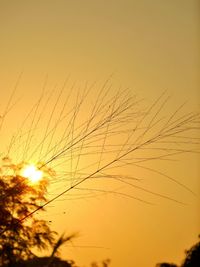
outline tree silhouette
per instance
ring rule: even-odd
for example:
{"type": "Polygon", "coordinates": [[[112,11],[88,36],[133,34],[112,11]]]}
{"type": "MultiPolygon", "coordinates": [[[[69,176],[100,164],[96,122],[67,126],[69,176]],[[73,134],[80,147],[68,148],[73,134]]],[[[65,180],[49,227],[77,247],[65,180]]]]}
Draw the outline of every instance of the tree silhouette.
{"type": "MultiPolygon", "coordinates": [[[[188,250],[186,252],[186,257],[183,264],[182,263],[181,267],[199,267],[200,265],[200,241],[199,241],[188,250]]],[[[199,237],[200,239],[200,234],[199,237]]]]}
{"type": "MultiPolygon", "coordinates": [[[[27,178],[21,176],[19,171],[23,168],[24,164],[14,165],[9,158],[4,158],[1,165],[0,182],[0,193],[1,191],[0,201],[0,266],[6,266],[13,267],[18,262],[22,260],[26,260],[34,257],[33,248],[41,250],[47,249],[49,246],[53,246],[56,233],[50,229],[46,221],[37,219],[35,216],[31,216],[23,223],[20,222],[21,218],[29,214],[40,206],[42,202],[46,201],[45,193],[46,191],[47,181],[45,177],[34,186],[31,185],[27,178]]],[[[45,169],[45,174],[50,176],[50,170],[45,169]]]]}
{"type": "Polygon", "coordinates": [[[160,263],[155,265],[157,266],[155,267],[179,267],[175,264],[171,263],[160,263]]]}
{"type": "Polygon", "coordinates": [[[48,267],[46,266],[55,267],[77,267],[74,263],[73,261],[66,261],[61,259],[57,257],[53,257],[53,259],[50,265],[47,265],[48,260],[49,262],[49,257],[34,257],[34,258],[24,261],[23,261],[16,263],[15,267],[48,267]]]}
{"type": "MultiPolygon", "coordinates": [[[[186,256],[183,262],[183,264],[179,267],[199,267],[200,265],[200,241],[199,241],[188,250],[186,250],[186,256]]],[[[179,266],[171,263],[160,263],[155,266],[157,267],[177,267],[179,266]]],[[[199,237],[200,239],[200,234],[199,237]]]]}
{"type": "MultiPolygon", "coordinates": [[[[46,263],[45,267],[49,267],[53,265],[51,264],[55,264],[55,260],[58,260],[58,258],[54,256],[57,255],[59,252],[60,247],[66,243],[67,243],[73,239],[73,238],[77,236],[77,234],[72,234],[68,236],[65,236],[65,234],[62,234],[59,238],[54,244],[53,249],[52,247],[52,252],[50,256],[47,261],[47,265],[46,263]]],[[[74,267],[73,262],[69,263],[66,263],[71,266],[73,265],[74,267]]]]}

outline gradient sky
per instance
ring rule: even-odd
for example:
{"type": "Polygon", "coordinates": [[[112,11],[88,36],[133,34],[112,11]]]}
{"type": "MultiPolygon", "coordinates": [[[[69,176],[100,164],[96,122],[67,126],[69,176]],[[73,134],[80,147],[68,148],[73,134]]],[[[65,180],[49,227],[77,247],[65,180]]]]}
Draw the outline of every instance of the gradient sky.
{"type": "MultiPolygon", "coordinates": [[[[7,99],[20,73],[24,72],[18,88],[20,100],[16,107],[16,112],[21,112],[23,108],[28,108],[32,98],[36,98],[40,93],[43,82],[48,74],[48,85],[51,89],[56,83],[60,86],[69,74],[70,79],[80,83],[106,80],[109,75],[113,74],[113,83],[124,88],[128,87],[132,92],[152,101],[166,89],[172,97],[170,109],[187,101],[187,111],[196,111],[199,107],[199,92],[200,78],[199,74],[200,62],[199,47],[200,43],[199,26],[199,1],[189,0],[111,0],[107,1],[99,0],[44,0],[38,1],[28,0],[0,0],[0,62],[1,98],[0,109],[4,107],[5,99],[7,99]]],[[[132,266],[146,267],[155,266],[156,262],[167,261],[177,263],[184,257],[184,250],[189,247],[195,242],[200,231],[199,204],[199,177],[200,171],[198,165],[199,158],[195,155],[190,157],[189,165],[187,157],[183,157],[180,163],[169,165],[168,170],[171,175],[178,177],[196,193],[197,197],[181,192],[171,184],[170,192],[173,197],[179,193],[188,205],[183,207],[170,202],[157,199],[156,205],[150,207],[132,200],[110,196],[78,201],[69,204],[64,201],[56,203],[56,207],[47,217],[53,221],[52,226],[61,233],[64,229],[68,232],[79,231],[81,236],[74,241],[75,248],[63,248],[62,255],[66,258],[72,258],[81,266],[88,266],[91,261],[111,258],[113,267],[132,266]],[[104,248],[78,248],[78,246],[95,246],[104,248]],[[68,217],[62,213],[67,209],[68,217]]],[[[156,186],[158,192],[164,190],[164,184],[161,179],[156,186]]]]}

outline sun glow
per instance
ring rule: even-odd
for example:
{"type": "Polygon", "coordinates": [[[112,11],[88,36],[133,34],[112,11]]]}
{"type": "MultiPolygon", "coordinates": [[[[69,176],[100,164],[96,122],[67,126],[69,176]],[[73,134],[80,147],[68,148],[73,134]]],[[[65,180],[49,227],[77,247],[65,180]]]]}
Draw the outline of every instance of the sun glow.
{"type": "Polygon", "coordinates": [[[32,183],[36,183],[41,180],[43,176],[43,172],[36,167],[36,166],[32,164],[33,165],[28,165],[23,168],[21,172],[21,175],[26,178],[32,183]]]}

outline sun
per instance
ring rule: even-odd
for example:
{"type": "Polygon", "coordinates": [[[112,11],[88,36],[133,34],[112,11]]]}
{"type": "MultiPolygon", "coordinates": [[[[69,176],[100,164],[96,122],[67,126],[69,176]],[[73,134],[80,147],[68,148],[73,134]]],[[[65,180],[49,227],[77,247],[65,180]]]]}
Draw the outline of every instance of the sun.
{"type": "Polygon", "coordinates": [[[36,167],[36,166],[32,164],[28,164],[30,165],[26,165],[23,169],[22,168],[21,175],[24,177],[28,179],[31,183],[35,183],[39,182],[42,178],[43,176],[43,172],[36,167]]]}

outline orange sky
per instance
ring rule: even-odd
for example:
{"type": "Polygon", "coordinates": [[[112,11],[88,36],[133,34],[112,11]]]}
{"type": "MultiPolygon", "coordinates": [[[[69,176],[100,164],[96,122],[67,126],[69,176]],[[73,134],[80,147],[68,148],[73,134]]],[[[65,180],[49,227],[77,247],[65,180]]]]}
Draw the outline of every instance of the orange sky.
{"type": "MultiPolygon", "coordinates": [[[[1,62],[0,66],[1,92],[0,115],[21,71],[23,73],[13,100],[16,104],[8,115],[1,136],[1,147],[5,148],[11,135],[15,133],[26,114],[41,93],[46,75],[48,75],[46,89],[55,90],[36,132],[39,139],[43,123],[49,115],[66,77],[70,77],[63,95],[67,97],[68,92],[73,88],[73,96],[67,106],[68,111],[76,102],[76,93],[78,88],[82,93],[86,80],[90,84],[97,81],[84,105],[77,124],[87,116],[87,110],[94,101],[96,91],[111,74],[114,74],[108,84],[112,84],[111,96],[120,88],[124,89],[128,88],[132,94],[137,94],[140,99],[145,98],[144,104],[151,103],[165,90],[172,96],[165,111],[170,112],[187,100],[186,112],[199,110],[199,24],[198,1],[176,0],[172,1],[146,0],[137,1],[131,0],[90,1],[42,0],[44,1],[21,0],[17,1],[1,0],[0,5],[1,62]]],[[[166,261],[177,263],[184,257],[183,251],[195,242],[200,231],[199,204],[199,158],[193,154],[174,158],[181,160],[162,164],[157,162],[149,163],[148,167],[162,170],[191,188],[195,192],[196,196],[150,172],[129,167],[127,173],[144,179],[141,184],[157,192],[169,195],[187,203],[184,207],[178,204],[146,194],[129,187],[122,188],[123,192],[151,201],[156,205],[148,205],[132,199],[109,194],[70,201],[70,197],[65,197],[54,203],[54,207],[49,208],[44,218],[52,221],[52,227],[61,232],[80,232],[80,237],[73,241],[74,248],[63,248],[62,255],[66,258],[72,258],[81,266],[89,266],[90,262],[111,258],[113,267],[154,266],[157,262],[166,261]]],[[[104,180],[94,186],[99,189],[115,189],[121,186],[104,180]]],[[[55,193],[63,189],[65,183],[59,179],[59,183],[52,184],[51,190],[55,193]]],[[[64,124],[59,129],[53,139],[60,138],[64,124]]],[[[54,119],[58,118],[62,107],[58,106],[56,110],[54,119]]],[[[30,121],[23,130],[30,129],[30,121]]],[[[64,98],[60,97],[60,104],[64,104],[64,98]]],[[[38,142],[34,139],[33,144],[38,142]]],[[[65,169],[70,169],[69,165],[65,169]]]]}

